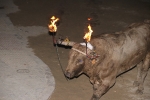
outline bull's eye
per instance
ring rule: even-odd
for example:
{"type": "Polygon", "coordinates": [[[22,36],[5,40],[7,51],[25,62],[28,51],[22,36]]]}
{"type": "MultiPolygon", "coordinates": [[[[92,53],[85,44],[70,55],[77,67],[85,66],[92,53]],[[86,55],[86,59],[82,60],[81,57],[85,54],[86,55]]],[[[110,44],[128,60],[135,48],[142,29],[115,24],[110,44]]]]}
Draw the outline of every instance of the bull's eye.
{"type": "Polygon", "coordinates": [[[77,64],[82,64],[83,62],[83,60],[81,59],[77,59],[77,64]]]}

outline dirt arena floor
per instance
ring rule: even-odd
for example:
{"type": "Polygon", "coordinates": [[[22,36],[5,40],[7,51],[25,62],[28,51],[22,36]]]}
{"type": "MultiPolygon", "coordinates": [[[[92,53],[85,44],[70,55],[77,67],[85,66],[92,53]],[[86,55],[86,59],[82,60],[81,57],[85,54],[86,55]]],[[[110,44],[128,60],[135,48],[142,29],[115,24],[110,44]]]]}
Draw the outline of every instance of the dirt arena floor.
{"type": "MultiPolygon", "coordinates": [[[[134,22],[141,22],[146,19],[150,19],[150,0],[73,0],[31,0],[14,0],[14,3],[19,6],[20,12],[14,13],[8,15],[11,20],[15,26],[41,26],[46,27],[49,22],[49,18],[54,15],[60,18],[60,22],[58,28],[57,37],[61,36],[65,37],[69,37],[70,40],[78,42],[82,42],[84,34],[88,24],[87,18],[92,18],[90,23],[94,31],[93,34],[94,35],[100,34],[106,32],[113,32],[120,31],[126,27],[130,24],[134,22]]],[[[53,74],[55,79],[56,85],[54,92],[51,96],[49,100],[88,100],[91,98],[93,90],[91,85],[87,76],[83,75],[77,78],[67,81],[64,76],[59,64],[57,57],[56,50],[52,42],[52,37],[47,33],[42,32],[41,35],[34,37],[29,37],[28,42],[29,48],[32,48],[35,55],[39,57],[44,63],[48,65],[51,70],[53,74]]],[[[136,87],[133,87],[133,82],[136,78],[137,72],[137,68],[134,69],[118,77],[116,83],[100,100],[150,100],[150,69],[146,79],[144,86],[145,86],[145,90],[143,95],[136,95],[135,93],[136,87]]],[[[61,61],[62,65],[65,70],[67,63],[68,59],[68,55],[69,49],[62,48],[58,48],[61,61]]]]}

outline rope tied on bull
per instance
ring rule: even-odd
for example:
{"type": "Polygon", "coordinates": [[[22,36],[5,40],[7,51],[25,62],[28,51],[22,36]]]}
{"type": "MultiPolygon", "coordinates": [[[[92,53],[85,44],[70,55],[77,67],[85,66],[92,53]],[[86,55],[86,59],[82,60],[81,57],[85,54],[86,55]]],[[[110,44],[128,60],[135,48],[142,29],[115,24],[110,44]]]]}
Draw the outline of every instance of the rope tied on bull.
{"type": "MultiPolygon", "coordinates": [[[[88,42],[87,47],[91,52],[89,54],[75,48],[72,48],[72,50],[76,51],[86,56],[86,57],[92,61],[92,65],[93,64],[97,61],[95,60],[101,55],[96,54],[95,50],[94,52],[93,50],[93,46],[89,43],[88,42]]],[[[65,39],[59,38],[56,42],[57,44],[67,46],[72,46],[77,43],[71,41],[67,38],[65,39]]],[[[80,45],[85,46],[86,46],[85,43],[80,43],[80,45]]]]}

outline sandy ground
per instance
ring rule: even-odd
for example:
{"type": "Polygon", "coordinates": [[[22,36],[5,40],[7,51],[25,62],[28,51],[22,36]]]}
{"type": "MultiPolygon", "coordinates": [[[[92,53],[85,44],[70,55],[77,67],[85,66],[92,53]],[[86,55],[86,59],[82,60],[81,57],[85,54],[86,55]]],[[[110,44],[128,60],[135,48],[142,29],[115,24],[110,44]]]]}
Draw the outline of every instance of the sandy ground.
{"type": "MultiPolygon", "coordinates": [[[[65,37],[69,37],[72,41],[82,42],[83,35],[88,23],[86,18],[91,17],[92,19],[91,24],[94,31],[93,35],[100,34],[104,32],[113,32],[121,30],[130,24],[134,22],[141,22],[145,19],[150,19],[150,1],[148,0],[117,0],[81,0],[83,1],[76,0],[72,1],[68,0],[44,0],[40,1],[34,0],[14,0],[15,4],[19,6],[20,12],[14,13],[8,15],[15,26],[33,26],[33,25],[46,27],[49,22],[49,18],[54,15],[60,18],[60,26],[59,24],[57,35],[61,35],[65,37]]],[[[47,31],[46,33],[38,36],[33,36],[28,38],[29,46],[31,49],[32,47],[36,56],[37,56],[44,62],[48,65],[52,72],[54,76],[56,82],[56,86],[54,92],[51,96],[50,100],[89,100],[92,95],[92,86],[88,79],[85,75],[81,75],[80,77],[67,81],[66,80],[59,65],[57,57],[55,48],[52,42],[51,35],[50,37],[47,31]]],[[[102,100],[150,100],[150,70],[144,85],[145,86],[145,90],[143,95],[136,95],[135,92],[136,88],[132,85],[134,80],[136,79],[137,68],[136,68],[118,77],[115,86],[110,89],[101,99],[102,100]]],[[[59,48],[59,53],[64,70],[66,66],[68,58],[67,56],[70,49],[59,48]]]]}
{"type": "Polygon", "coordinates": [[[0,0],[0,100],[47,100],[54,90],[55,86],[55,81],[50,69],[41,59],[35,55],[34,54],[32,48],[27,48],[28,41],[27,37],[30,36],[36,36],[41,34],[47,32],[47,28],[40,26],[25,26],[27,27],[21,26],[14,26],[13,24],[7,15],[7,14],[12,13],[19,11],[18,7],[14,4],[12,0],[0,0]]]}

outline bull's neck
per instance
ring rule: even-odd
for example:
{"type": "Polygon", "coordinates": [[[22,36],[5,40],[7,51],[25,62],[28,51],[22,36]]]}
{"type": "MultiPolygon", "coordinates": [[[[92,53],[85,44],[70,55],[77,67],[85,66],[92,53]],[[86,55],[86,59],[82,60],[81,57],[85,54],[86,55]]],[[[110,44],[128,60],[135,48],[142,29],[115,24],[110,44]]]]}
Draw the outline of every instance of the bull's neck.
{"type": "Polygon", "coordinates": [[[95,73],[99,72],[96,70],[99,68],[97,68],[105,58],[105,55],[100,55],[102,56],[96,59],[90,60],[92,59],[86,58],[85,62],[85,66],[84,67],[83,72],[89,76],[89,77],[93,76],[93,73],[97,74],[95,73]]]}
{"type": "Polygon", "coordinates": [[[106,56],[111,56],[112,52],[110,48],[113,48],[111,46],[106,40],[100,39],[97,40],[96,38],[95,40],[91,41],[92,46],[93,44],[94,50],[96,53],[96,54],[100,55],[96,60],[94,63],[92,60],[91,60],[87,58],[86,58],[85,62],[84,73],[88,75],[89,77],[93,76],[93,73],[96,73],[94,74],[98,73],[97,67],[100,67],[104,60],[108,58],[110,58],[106,56]]]}
{"type": "Polygon", "coordinates": [[[85,68],[84,66],[83,72],[90,77],[93,76],[93,71],[94,71],[96,66],[94,64],[93,66],[90,60],[88,60],[87,62],[86,60],[85,68]]]}

